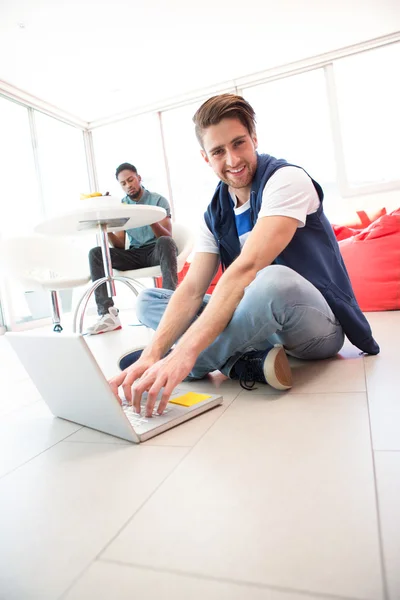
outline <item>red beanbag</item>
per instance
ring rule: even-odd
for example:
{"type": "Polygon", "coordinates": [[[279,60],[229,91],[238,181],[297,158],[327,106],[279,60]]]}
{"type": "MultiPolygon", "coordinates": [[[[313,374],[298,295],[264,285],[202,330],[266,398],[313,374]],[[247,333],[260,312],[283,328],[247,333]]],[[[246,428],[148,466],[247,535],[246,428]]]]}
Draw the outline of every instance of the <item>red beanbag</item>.
{"type": "Polygon", "coordinates": [[[383,216],[387,214],[386,208],[385,207],[378,209],[359,210],[355,212],[353,216],[349,216],[343,221],[337,224],[351,229],[355,229],[359,230],[367,228],[373,222],[383,216]]]}
{"type": "Polygon", "coordinates": [[[339,242],[339,246],[354,289],[355,295],[360,306],[363,311],[379,311],[400,309],[400,208],[387,215],[382,216],[371,224],[365,229],[339,242]]]}
{"type": "Polygon", "coordinates": [[[336,238],[339,241],[346,239],[355,235],[359,232],[359,230],[342,225],[332,225],[336,238]]]}

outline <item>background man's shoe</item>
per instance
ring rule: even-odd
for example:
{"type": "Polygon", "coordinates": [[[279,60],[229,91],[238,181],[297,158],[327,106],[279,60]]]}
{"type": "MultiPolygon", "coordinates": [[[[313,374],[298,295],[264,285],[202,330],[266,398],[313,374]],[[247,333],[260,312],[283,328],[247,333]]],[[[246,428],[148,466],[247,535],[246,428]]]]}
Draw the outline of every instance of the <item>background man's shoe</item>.
{"type": "Polygon", "coordinates": [[[122,325],[118,315],[118,310],[114,307],[110,307],[107,313],[101,316],[97,323],[93,326],[87,329],[87,334],[94,335],[116,330],[121,329],[122,325]]]}
{"type": "Polygon", "coordinates": [[[265,383],[278,390],[286,390],[292,388],[292,375],[291,370],[287,356],[282,346],[276,346],[266,350],[249,352],[243,355],[233,366],[228,377],[232,379],[239,379],[241,387],[248,390],[252,389],[256,382],[265,383]]]}

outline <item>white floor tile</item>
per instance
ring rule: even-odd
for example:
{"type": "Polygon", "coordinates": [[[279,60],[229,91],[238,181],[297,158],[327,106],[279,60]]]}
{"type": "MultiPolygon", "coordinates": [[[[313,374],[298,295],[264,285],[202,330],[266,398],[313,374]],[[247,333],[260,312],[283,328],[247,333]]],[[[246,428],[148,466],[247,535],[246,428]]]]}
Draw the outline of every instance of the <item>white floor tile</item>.
{"type": "Polygon", "coordinates": [[[347,393],[352,392],[365,392],[366,388],[364,366],[362,356],[349,356],[344,353],[340,354],[330,359],[319,361],[303,361],[291,359],[293,374],[293,388],[288,392],[293,394],[306,393],[323,393],[328,392],[332,393],[343,392],[347,393]]]}
{"type": "Polygon", "coordinates": [[[31,380],[27,378],[22,380],[10,382],[8,378],[0,381],[0,419],[4,416],[23,409],[28,406],[40,400],[41,396],[31,380]]]}
{"type": "Polygon", "coordinates": [[[163,598],[167,600],[308,600],[322,600],[316,596],[300,594],[250,586],[161,572],[100,561],[95,561],[83,576],[63,598],[63,600],[109,600],[113,598],[120,600],[131,600],[136,597],[142,600],[159,600],[163,598]]]}
{"type": "Polygon", "coordinates": [[[0,477],[22,465],[80,429],[81,426],[62,419],[54,418],[42,400],[38,401],[17,411],[14,411],[0,419],[0,477]]]}
{"type": "Polygon", "coordinates": [[[366,394],[287,395],[269,400],[264,396],[242,393],[188,455],[179,467],[149,500],[131,522],[103,554],[102,558],[156,568],[245,582],[374,600],[381,599],[382,593],[373,473],[370,446],[366,394]]]}
{"type": "Polygon", "coordinates": [[[8,386],[14,385],[20,381],[28,378],[28,374],[22,366],[18,358],[12,349],[6,337],[3,334],[0,338],[0,381],[6,388],[6,382],[8,386]]]}
{"type": "Polygon", "coordinates": [[[187,450],[180,448],[164,448],[94,444],[82,444],[62,442],[7,476],[0,480],[0,584],[1,596],[9,600],[54,600],[59,597],[127,522],[135,512],[184,456],[187,450]]]}
{"type": "Polygon", "coordinates": [[[379,506],[383,543],[383,550],[386,574],[389,593],[389,600],[398,600],[400,597],[400,452],[375,452],[375,458],[379,506]]]}
{"type": "Polygon", "coordinates": [[[379,450],[400,450],[400,377],[398,353],[398,341],[400,337],[400,310],[386,313],[370,313],[368,317],[375,336],[381,348],[380,355],[365,357],[365,364],[373,441],[374,449],[379,450]]]}
{"type": "Polygon", "coordinates": [[[268,395],[277,395],[284,396],[288,394],[319,393],[360,392],[365,392],[366,388],[365,373],[363,359],[359,351],[347,341],[339,354],[331,359],[316,361],[305,361],[289,357],[289,361],[292,369],[293,379],[293,386],[291,390],[283,392],[279,392],[267,385],[256,384],[257,389],[257,393],[268,395]]]}
{"type": "MultiPolygon", "coordinates": [[[[314,600],[313,594],[333,594],[357,600],[381,600],[382,594],[377,523],[366,395],[367,390],[374,449],[400,450],[398,339],[400,335],[400,311],[367,314],[382,353],[376,357],[359,357],[359,351],[347,342],[338,357],[327,361],[309,363],[293,360],[294,388],[281,394],[258,383],[254,392],[242,392],[238,381],[226,381],[219,387],[226,404],[139,446],[52,417],[4,337],[0,337],[0,478],[0,600],[54,600],[75,581],[67,598],[99,599],[106,598],[194,598],[245,600],[314,600]]],[[[391,600],[400,598],[399,568],[400,560],[398,499],[400,495],[400,452],[376,452],[376,466],[385,569],[391,600]]],[[[107,378],[116,374],[119,355],[146,344],[152,332],[128,324],[137,322],[132,311],[121,311],[123,327],[119,332],[86,338],[107,378]]],[[[214,391],[213,384],[206,380],[182,385],[201,391],[214,391]]],[[[69,314],[64,321],[66,331],[71,331],[69,314]]]]}

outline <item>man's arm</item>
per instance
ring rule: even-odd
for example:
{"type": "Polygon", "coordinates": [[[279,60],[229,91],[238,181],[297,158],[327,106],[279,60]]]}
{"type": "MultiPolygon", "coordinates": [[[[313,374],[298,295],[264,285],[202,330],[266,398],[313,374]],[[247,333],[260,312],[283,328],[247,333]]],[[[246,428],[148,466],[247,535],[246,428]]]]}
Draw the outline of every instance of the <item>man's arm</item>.
{"type": "Polygon", "coordinates": [[[161,359],[179,337],[187,328],[194,318],[202,302],[204,296],[218,268],[219,255],[210,253],[197,253],[184,279],[172,296],[151,343],[143,352],[141,358],[133,365],[109,381],[116,396],[118,395],[118,387],[122,385],[127,400],[131,402],[131,385],[147,370],[161,359]]]}
{"type": "Polygon", "coordinates": [[[243,248],[240,255],[225,272],[219,281],[207,306],[200,317],[191,325],[170,354],[147,371],[142,373],[142,377],[134,386],[134,406],[139,410],[141,397],[145,391],[149,391],[146,409],[146,414],[151,415],[158,394],[163,387],[163,392],[157,412],[162,413],[174,388],[190,373],[200,352],[210,345],[215,338],[225,329],[244,294],[244,290],[254,279],[258,271],[271,264],[290,242],[298,226],[298,220],[289,217],[271,216],[259,219],[243,248]]]}
{"type": "Polygon", "coordinates": [[[114,248],[119,248],[124,249],[125,247],[125,231],[119,231],[121,232],[112,233],[108,233],[108,238],[109,240],[112,244],[114,248]]]}
{"type": "Polygon", "coordinates": [[[165,218],[158,222],[151,224],[150,226],[152,229],[156,238],[158,238],[162,236],[166,236],[171,237],[172,235],[172,227],[171,218],[169,217],[165,217],[165,218]]]}
{"type": "Polygon", "coordinates": [[[245,289],[255,278],[258,271],[270,265],[273,261],[288,245],[297,229],[298,221],[290,217],[278,216],[270,216],[259,219],[244,246],[240,255],[225,272],[219,281],[208,304],[206,309],[201,316],[182,337],[177,346],[176,351],[193,353],[196,357],[225,329],[244,294],[245,289]]]}

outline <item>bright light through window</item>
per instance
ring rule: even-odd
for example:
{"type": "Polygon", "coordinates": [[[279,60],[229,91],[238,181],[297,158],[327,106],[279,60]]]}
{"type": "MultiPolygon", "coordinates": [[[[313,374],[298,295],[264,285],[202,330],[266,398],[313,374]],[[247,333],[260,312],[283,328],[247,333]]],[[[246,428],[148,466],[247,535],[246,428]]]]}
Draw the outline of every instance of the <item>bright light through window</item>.
{"type": "Polygon", "coordinates": [[[30,128],[27,109],[13,102],[0,98],[0,160],[1,168],[0,173],[1,207],[0,233],[2,237],[12,236],[29,232],[32,228],[32,223],[38,221],[41,211],[31,138],[30,133],[30,128]]]}
{"type": "Polygon", "coordinates": [[[324,72],[320,69],[244,90],[244,96],[256,111],[259,151],[267,153],[279,158],[283,158],[304,168],[312,177],[321,182],[331,182],[335,180],[336,175],[324,72]]]}
{"type": "Polygon", "coordinates": [[[185,224],[195,230],[207,206],[211,199],[218,182],[217,178],[201,156],[199,143],[196,138],[192,118],[201,103],[198,103],[168,111],[162,113],[163,126],[175,208],[176,220],[185,224]]]}
{"type": "Polygon", "coordinates": [[[336,61],[334,68],[347,174],[350,185],[354,186],[400,180],[400,87],[398,74],[400,62],[400,44],[395,44],[336,61]]]}
{"type": "Polygon", "coordinates": [[[320,69],[243,90],[243,94],[256,111],[259,151],[284,159],[291,163],[302,167],[317,181],[323,186],[325,198],[324,203],[325,209],[330,218],[334,215],[339,194],[336,178],[336,170],[324,71],[320,69]]]}
{"type": "Polygon", "coordinates": [[[96,129],[92,131],[97,173],[101,193],[108,191],[112,194],[122,198],[125,194],[115,178],[115,172],[117,167],[124,162],[128,162],[134,165],[141,176],[144,187],[150,191],[159,193],[169,200],[158,115],[153,113],[132,118],[96,129]]]}
{"type": "Polygon", "coordinates": [[[82,130],[69,125],[38,112],[35,112],[35,121],[36,127],[39,159],[45,212],[46,216],[68,211],[71,207],[79,202],[80,193],[89,191],[89,186],[83,135],[82,130]]]}

